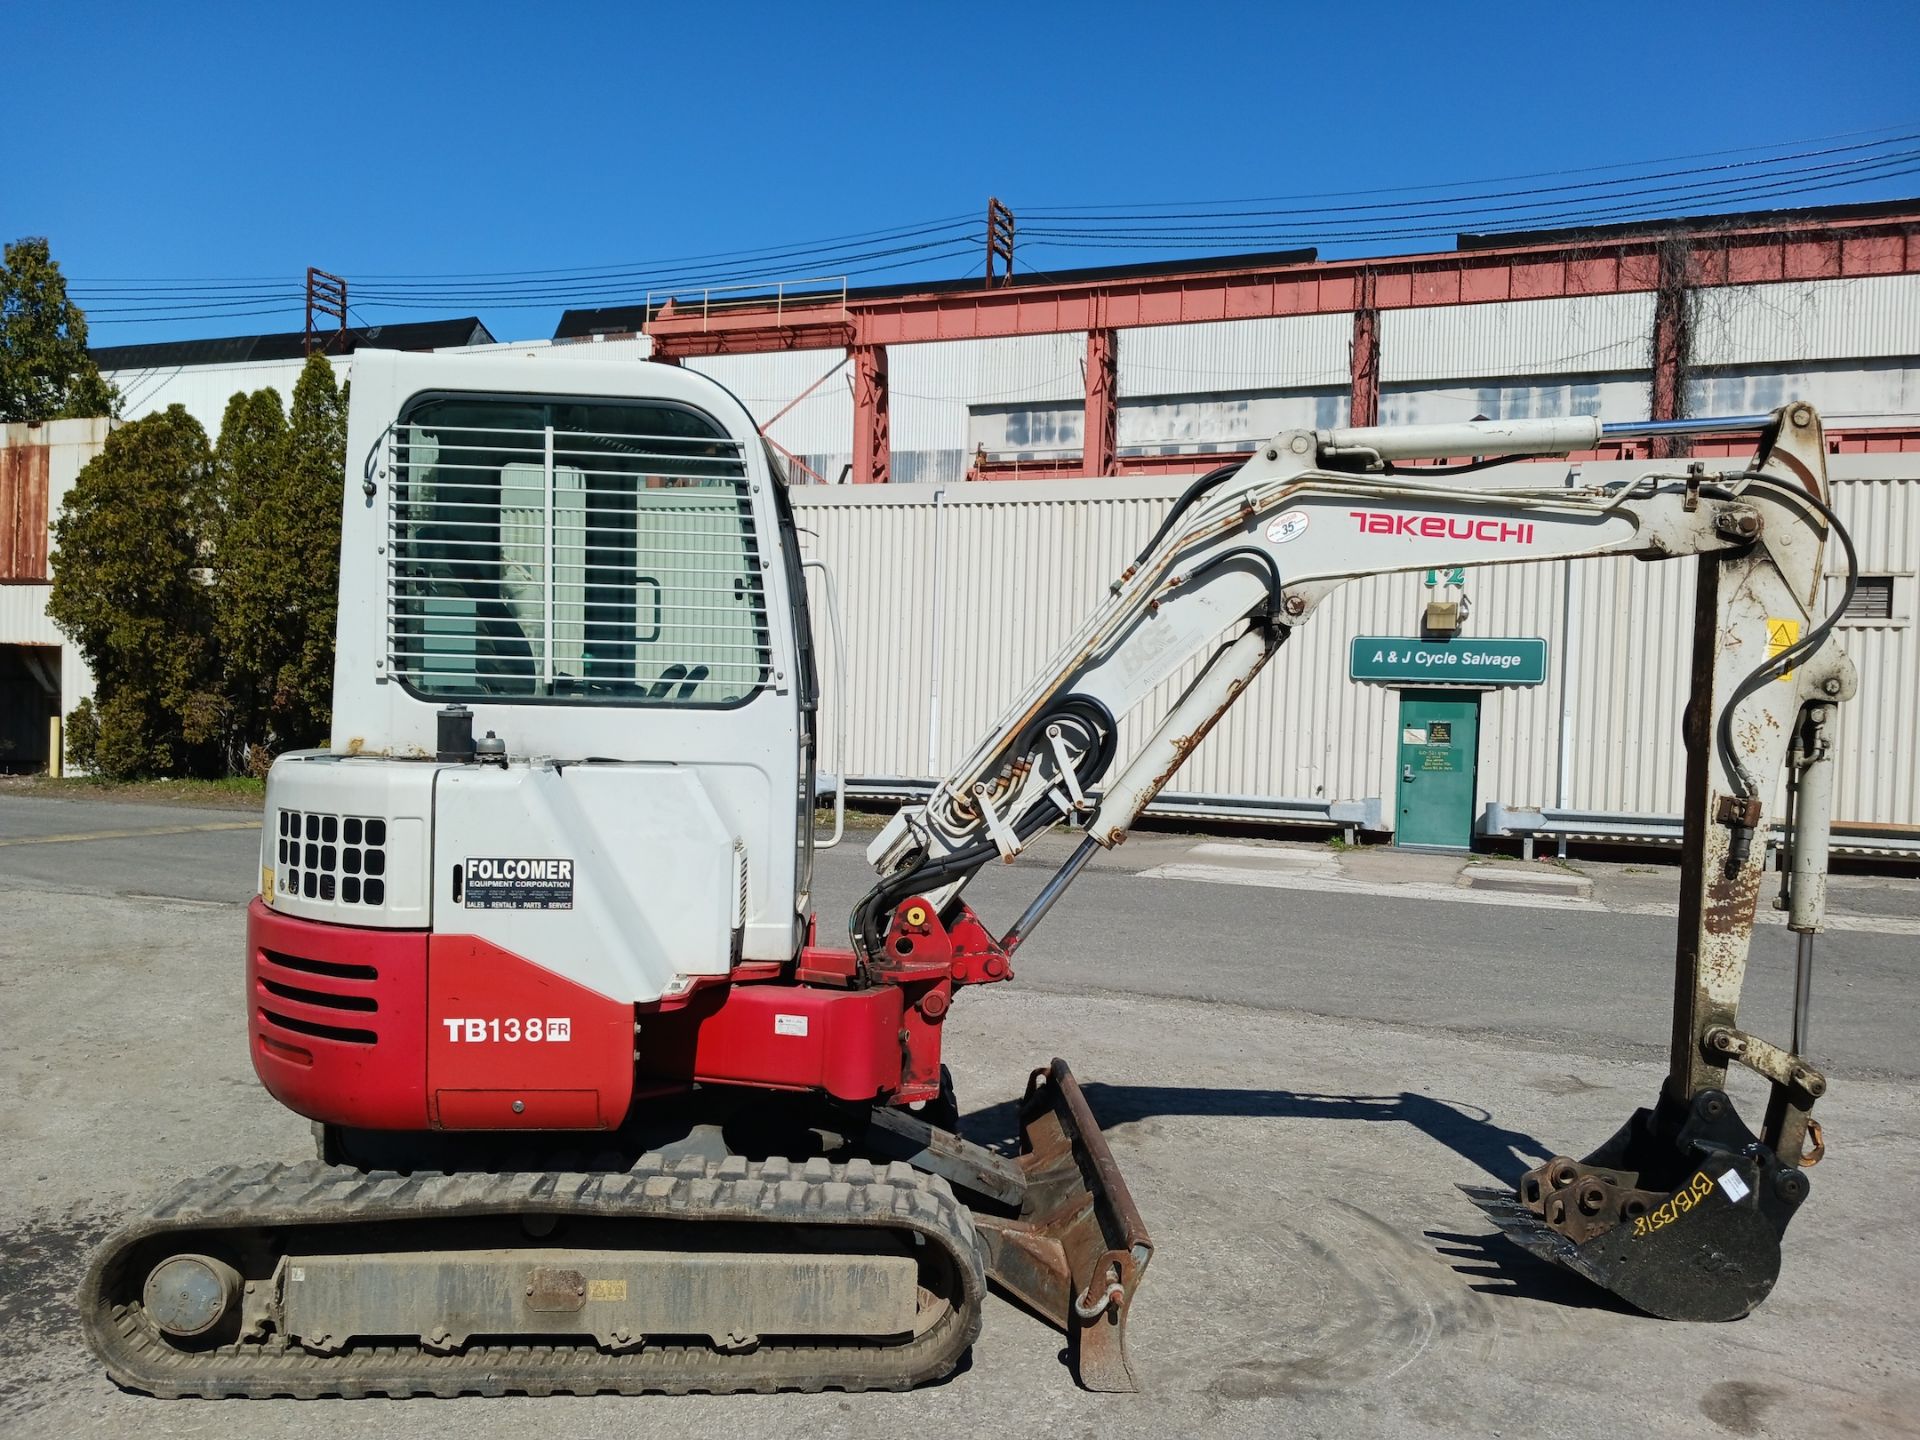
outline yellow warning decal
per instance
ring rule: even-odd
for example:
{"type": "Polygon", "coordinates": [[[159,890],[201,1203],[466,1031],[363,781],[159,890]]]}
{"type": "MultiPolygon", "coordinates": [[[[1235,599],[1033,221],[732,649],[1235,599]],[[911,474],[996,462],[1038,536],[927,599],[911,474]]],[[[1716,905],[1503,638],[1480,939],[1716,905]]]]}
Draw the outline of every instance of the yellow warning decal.
{"type": "Polygon", "coordinates": [[[587,1299],[593,1301],[626,1301],[628,1297],[628,1281],[623,1279],[593,1279],[588,1282],[587,1299]]]}
{"type": "MultiPolygon", "coordinates": [[[[1796,619],[1767,617],[1769,660],[1777,656],[1797,642],[1800,636],[1800,622],[1796,619]]],[[[1782,682],[1791,681],[1794,672],[1791,668],[1776,678],[1782,682]]]]}
{"type": "Polygon", "coordinates": [[[272,905],[274,897],[274,891],[275,871],[270,867],[262,866],[261,873],[260,895],[268,905],[272,905]]]}

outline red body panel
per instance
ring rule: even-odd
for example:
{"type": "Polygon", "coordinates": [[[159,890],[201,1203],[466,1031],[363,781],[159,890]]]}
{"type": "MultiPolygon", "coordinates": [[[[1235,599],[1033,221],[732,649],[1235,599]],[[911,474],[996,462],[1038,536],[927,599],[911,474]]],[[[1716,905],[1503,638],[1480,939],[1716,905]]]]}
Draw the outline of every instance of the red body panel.
{"type": "Polygon", "coordinates": [[[891,954],[862,987],[853,954],[807,948],[798,967],[814,984],[775,979],[715,984],[643,1013],[636,1057],[635,1006],[609,998],[477,937],[344,926],[290,918],[255,900],[248,910],[249,1043],[256,1072],[271,1094],[299,1115],[346,1127],[387,1130],[613,1129],[627,1117],[639,1073],[655,1089],[705,1083],[825,1093],[844,1100],[904,1103],[931,1098],[938,1091],[942,1022],[956,986],[1011,976],[1003,955],[966,911],[951,934],[933,921],[892,936],[891,954]]]}
{"type": "Polygon", "coordinates": [[[380,1129],[427,1128],[425,1045],[428,937],[424,932],[365,929],[310,922],[275,913],[257,898],[249,906],[247,973],[249,1048],[256,1073],[274,1098],[301,1115],[335,1124],[380,1129]]]}
{"type": "Polygon", "coordinates": [[[891,984],[857,990],[774,983],[727,986],[700,994],[687,1007],[641,1021],[640,1069],[647,1077],[756,1086],[788,1090],[822,1090],[838,1098],[855,1101],[889,1097],[900,1089],[903,1071],[902,992],[891,984]]]}
{"type": "Polygon", "coordinates": [[[634,1066],[634,1010],[477,937],[434,934],[428,942],[425,1049],[432,1122],[444,1129],[611,1129],[625,1118],[632,1091],[634,1066]]]}

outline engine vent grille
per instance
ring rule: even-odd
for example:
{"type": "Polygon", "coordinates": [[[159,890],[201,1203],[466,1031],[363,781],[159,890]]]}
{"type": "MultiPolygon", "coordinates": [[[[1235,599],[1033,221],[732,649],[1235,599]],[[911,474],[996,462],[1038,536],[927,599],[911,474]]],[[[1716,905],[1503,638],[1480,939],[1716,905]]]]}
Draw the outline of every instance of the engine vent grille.
{"type": "Polygon", "coordinates": [[[281,894],[308,900],[349,905],[382,906],[386,898],[388,823],[384,817],[348,816],[283,809],[278,812],[277,856],[281,894]]]}
{"type": "Polygon", "coordinates": [[[372,985],[380,976],[373,965],[316,959],[266,948],[256,950],[255,995],[258,1017],[264,1025],[287,1035],[357,1045],[375,1045],[380,1037],[372,1026],[381,1006],[372,985]]]}

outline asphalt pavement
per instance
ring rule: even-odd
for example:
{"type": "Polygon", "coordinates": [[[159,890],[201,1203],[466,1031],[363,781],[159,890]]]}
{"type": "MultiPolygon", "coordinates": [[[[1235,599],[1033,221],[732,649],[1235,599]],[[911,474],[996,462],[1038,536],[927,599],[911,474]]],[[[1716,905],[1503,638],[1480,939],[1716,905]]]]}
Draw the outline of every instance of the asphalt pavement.
{"type": "MultiPolygon", "coordinates": [[[[306,1126],[260,1091],[247,1063],[237,980],[257,836],[243,813],[0,796],[0,1124],[0,1434],[518,1436],[533,1428],[585,1435],[830,1435],[1006,1429],[1064,1435],[1920,1434],[1920,1260],[1909,1196],[1920,1179],[1912,978],[1920,947],[1920,882],[1843,877],[1834,907],[1860,924],[1822,936],[1812,1046],[1834,1081],[1822,1108],[1831,1151],[1791,1232],[1780,1287],[1752,1317],[1728,1326],[1653,1322],[1508,1249],[1454,1186],[1507,1182],[1548,1154],[1589,1149],[1658,1089],[1671,989],[1673,871],[1659,865],[1582,868],[1591,896],[1460,894],[1457,869],[1423,858],[1145,834],[1089,869],[1019,956],[1019,980],[962,995],[946,1043],[972,1136],[1002,1139],[1026,1068],[1057,1053],[1072,1059],[1159,1245],[1133,1318],[1140,1396],[1091,1396],[1073,1389],[1046,1328],[995,1297],[969,1364],[947,1383],[907,1395],[535,1401],[157,1402],[117,1392],[78,1346],[70,1301],[87,1249],[108,1228],[180,1179],[238,1159],[296,1159],[310,1152],[306,1126]]],[[[1792,947],[1776,925],[1757,941],[1748,1023],[1784,1033],[1792,947]]],[[[991,918],[1017,914],[1059,856],[1053,850],[982,874],[971,898],[991,918]]],[[[826,933],[866,881],[857,838],[819,858],[815,887],[826,933]]],[[[1734,1088],[1757,1120],[1757,1087],[1734,1088]]]]}

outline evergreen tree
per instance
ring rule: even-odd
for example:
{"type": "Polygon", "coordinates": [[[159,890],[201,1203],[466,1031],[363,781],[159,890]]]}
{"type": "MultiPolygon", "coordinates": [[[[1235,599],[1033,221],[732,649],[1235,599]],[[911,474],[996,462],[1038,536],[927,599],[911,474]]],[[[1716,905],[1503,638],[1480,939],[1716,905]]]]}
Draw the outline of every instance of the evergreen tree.
{"type": "Polygon", "coordinates": [[[45,238],[28,237],[6,245],[0,255],[0,422],[33,421],[110,415],[117,410],[119,397],[87,353],[87,327],[84,314],[67,296],[66,282],[45,238]]]}
{"type": "Polygon", "coordinates": [[[271,755],[286,749],[325,743],[330,722],[345,444],[345,399],[329,362],[317,354],[309,359],[295,386],[289,420],[283,421],[273,391],[233,397],[225,416],[216,466],[219,519],[215,566],[219,639],[224,653],[225,689],[236,728],[236,761],[259,773],[271,755]]]}
{"type": "Polygon", "coordinates": [[[290,458],[288,468],[289,565],[299,572],[300,584],[284,619],[298,647],[280,673],[276,727],[290,744],[324,744],[330,727],[339,573],[340,536],[346,456],[347,395],[326,358],[310,356],[293,392],[290,417],[290,458]]]}
{"type": "Polygon", "coordinates": [[[85,657],[96,678],[96,700],[70,717],[74,760],[111,778],[214,773],[221,771],[228,707],[220,691],[211,591],[205,564],[213,549],[206,535],[213,461],[204,430],[180,405],[117,428],[76,479],[55,526],[54,580],[47,611],[85,657]]]}
{"type": "Polygon", "coordinates": [[[212,545],[215,625],[232,725],[234,768],[255,769],[271,749],[273,703],[285,649],[276,611],[285,603],[284,583],[288,567],[299,563],[284,554],[284,519],[280,508],[290,450],[287,420],[278,391],[266,387],[251,394],[235,394],[228,402],[215,451],[206,531],[212,545]]]}

